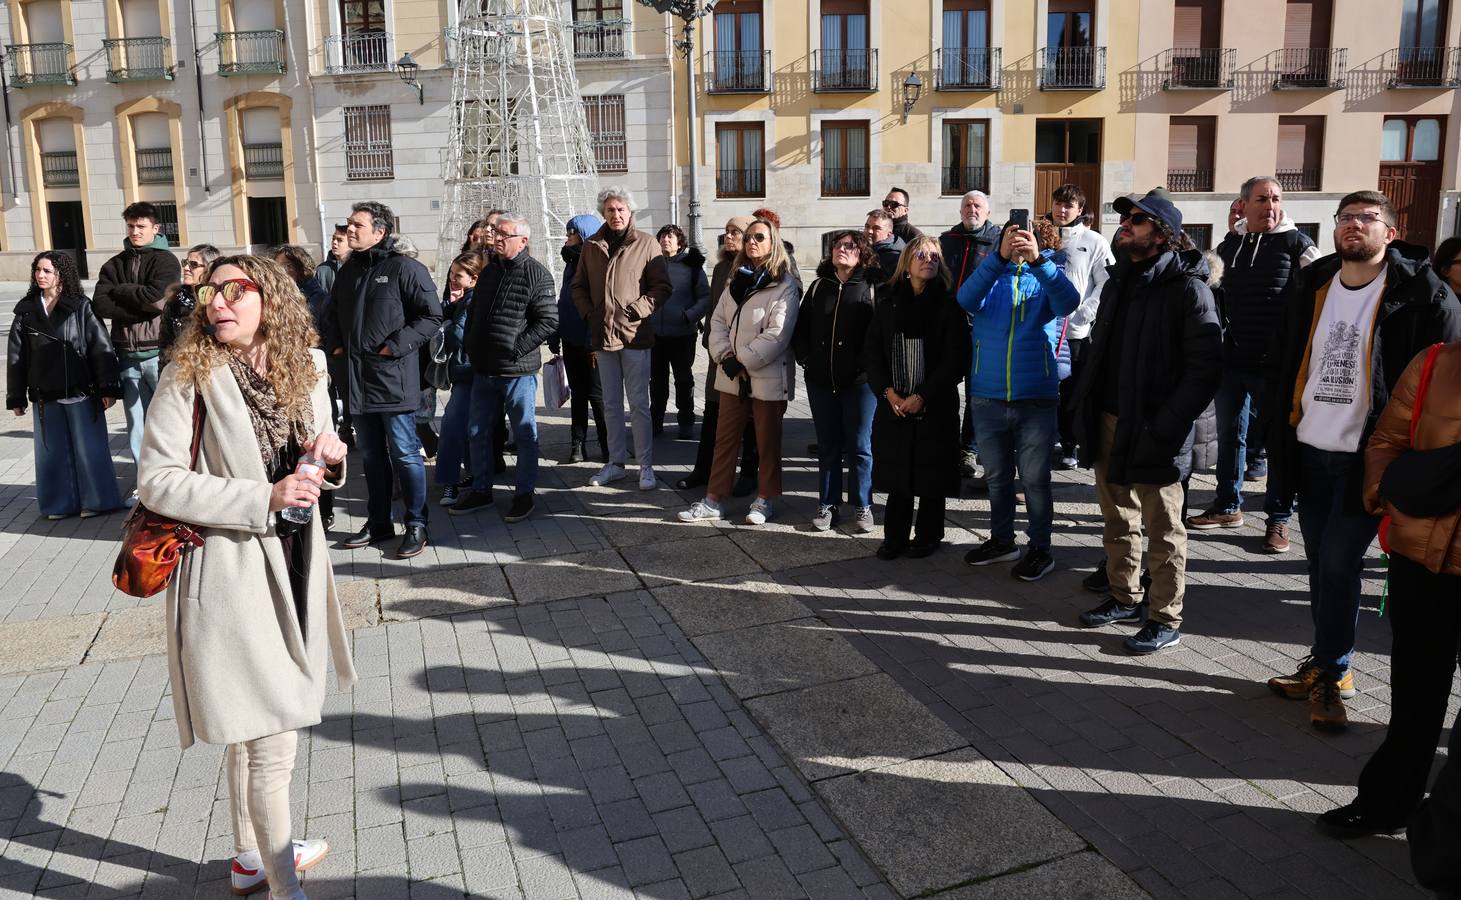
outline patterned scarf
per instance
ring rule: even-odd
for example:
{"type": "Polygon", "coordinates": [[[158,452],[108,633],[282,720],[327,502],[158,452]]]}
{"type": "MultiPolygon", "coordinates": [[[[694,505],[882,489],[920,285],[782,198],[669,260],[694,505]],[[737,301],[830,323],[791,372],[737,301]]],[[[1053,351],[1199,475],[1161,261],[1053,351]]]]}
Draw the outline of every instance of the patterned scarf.
{"type": "Polygon", "coordinates": [[[236,354],[228,353],[228,364],[243,397],[258,444],[266,476],[271,476],[281,453],[288,447],[291,437],[301,446],[313,436],[314,427],[312,409],[304,404],[301,417],[293,418],[278,402],[272,385],[236,354]]]}

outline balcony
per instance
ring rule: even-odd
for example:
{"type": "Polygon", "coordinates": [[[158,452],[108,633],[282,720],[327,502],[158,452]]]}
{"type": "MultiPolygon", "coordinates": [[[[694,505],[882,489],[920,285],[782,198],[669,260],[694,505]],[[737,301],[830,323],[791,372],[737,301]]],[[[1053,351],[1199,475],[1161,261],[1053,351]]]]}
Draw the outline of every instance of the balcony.
{"type": "Polygon", "coordinates": [[[572,26],[574,43],[574,59],[605,59],[622,58],[627,55],[625,37],[629,24],[626,20],[591,20],[587,21],[575,21],[572,26]]]}
{"type": "Polygon", "coordinates": [[[1389,84],[1390,88],[1452,88],[1461,86],[1461,48],[1427,47],[1397,48],[1387,53],[1384,68],[1394,72],[1389,84]]]}
{"type": "Polygon", "coordinates": [[[968,48],[946,47],[934,52],[935,90],[963,90],[998,91],[1001,86],[1001,48],[968,48]]]}
{"type": "Polygon", "coordinates": [[[811,84],[813,92],[876,92],[878,88],[878,50],[862,48],[858,49],[837,49],[813,51],[811,55],[811,84]]]}
{"type": "Polygon", "coordinates": [[[393,64],[390,51],[389,33],[382,31],[362,31],[330,36],[326,37],[326,74],[346,74],[391,71],[393,64]]]}
{"type": "Polygon", "coordinates": [[[1272,86],[1277,90],[1321,89],[1326,90],[1343,88],[1347,61],[1347,50],[1326,48],[1285,48],[1271,54],[1270,65],[1278,74],[1272,86]]]}
{"type": "Polygon", "coordinates": [[[1167,73],[1164,90],[1231,90],[1233,86],[1233,73],[1236,50],[1217,48],[1173,48],[1167,52],[1164,69],[1167,73]]]}
{"type": "Polygon", "coordinates": [[[1212,170],[1189,169],[1177,169],[1168,171],[1165,185],[1168,190],[1175,193],[1198,192],[1211,192],[1214,188],[1214,174],[1212,170]]]}
{"type": "Polygon", "coordinates": [[[758,168],[753,170],[747,169],[717,169],[716,187],[717,196],[721,198],[764,198],[764,170],[758,168]]]}
{"type": "Polygon", "coordinates": [[[70,64],[72,45],[67,43],[38,43],[34,44],[6,45],[6,53],[10,62],[10,85],[19,88],[41,85],[76,85],[76,80],[70,64]]]}
{"type": "Polygon", "coordinates": [[[265,30],[217,33],[216,38],[219,48],[219,60],[218,73],[223,76],[255,74],[279,75],[285,72],[284,31],[276,29],[265,30]]]}
{"type": "Polygon", "coordinates": [[[113,83],[146,80],[172,80],[174,71],[169,39],[165,37],[141,37],[103,40],[103,45],[107,54],[108,64],[106,80],[113,83]]]}
{"type": "Polygon", "coordinates": [[[73,151],[64,151],[44,152],[40,153],[43,187],[76,187],[80,185],[77,152],[73,151]]]}
{"type": "Polygon", "coordinates": [[[954,165],[952,166],[943,166],[941,170],[941,194],[947,196],[960,196],[972,190],[989,191],[989,168],[985,166],[968,166],[954,165]]]}
{"type": "Polygon", "coordinates": [[[1321,190],[1322,176],[1322,169],[1278,170],[1275,174],[1282,190],[1286,192],[1312,192],[1321,190]]]}
{"type": "Polygon", "coordinates": [[[174,177],[173,155],[170,148],[155,148],[153,149],[136,149],[135,157],[138,184],[172,184],[174,177]]]}
{"type": "Polygon", "coordinates": [[[771,51],[751,50],[747,51],[708,51],[705,60],[705,90],[709,93],[768,93],[771,89],[771,51]]]}
{"type": "Polygon", "coordinates": [[[268,180],[284,178],[282,143],[254,144],[244,143],[243,148],[245,178],[268,180]]]}
{"type": "Polygon", "coordinates": [[[869,186],[870,182],[869,178],[870,170],[866,167],[860,168],[822,168],[821,191],[823,197],[851,197],[868,196],[870,192],[869,186]]]}
{"type": "Polygon", "coordinates": [[[1078,90],[1091,91],[1104,89],[1106,81],[1106,47],[1052,47],[1039,49],[1037,63],[1040,90],[1078,90]]]}

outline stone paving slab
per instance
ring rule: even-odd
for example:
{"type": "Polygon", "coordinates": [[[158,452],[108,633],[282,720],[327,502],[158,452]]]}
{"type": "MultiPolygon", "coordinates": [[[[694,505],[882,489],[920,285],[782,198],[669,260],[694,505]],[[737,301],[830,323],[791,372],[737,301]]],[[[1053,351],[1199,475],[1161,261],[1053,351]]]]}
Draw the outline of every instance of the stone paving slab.
{"type": "Polygon", "coordinates": [[[651,593],[671,612],[680,628],[687,634],[695,636],[806,617],[808,608],[792,598],[781,584],[759,577],[744,576],[729,579],[656,588],[651,593]]]}
{"type": "Polygon", "coordinates": [[[380,580],[378,590],[380,616],[385,621],[406,621],[512,604],[515,600],[501,567],[494,565],[479,564],[453,568],[426,570],[406,577],[380,580]]]}
{"type": "Polygon", "coordinates": [[[86,656],[87,662],[101,662],[166,653],[166,599],[160,593],[144,605],[108,613],[86,656]]]}
{"type": "Polygon", "coordinates": [[[505,574],[518,603],[536,603],[582,596],[599,595],[641,587],[641,581],[617,551],[603,550],[511,563],[505,565],[505,574]]]}
{"type": "Polygon", "coordinates": [[[660,541],[624,548],[619,552],[647,586],[653,587],[692,581],[707,580],[762,572],[759,564],[742,550],[730,537],[721,535],[707,539],[660,541]]]}
{"type": "Polygon", "coordinates": [[[770,694],[850,679],[878,672],[877,667],[859,653],[839,634],[828,629],[818,619],[808,617],[799,619],[698,636],[694,639],[697,647],[725,678],[729,687],[744,701],[770,694]]]}
{"type": "Polygon", "coordinates": [[[5,624],[0,626],[0,645],[7,649],[0,655],[0,675],[19,673],[76,665],[81,662],[106,618],[106,613],[92,613],[84,615],[5,624]]]}
{"type": "Polygon", "coordinates": [[[1042,864],[1035,867],[934,895],[935,900],[1145,900],[1149,895],[1128,878],[1117,868],[1094,851],[1085,851],[1042,864]]]}

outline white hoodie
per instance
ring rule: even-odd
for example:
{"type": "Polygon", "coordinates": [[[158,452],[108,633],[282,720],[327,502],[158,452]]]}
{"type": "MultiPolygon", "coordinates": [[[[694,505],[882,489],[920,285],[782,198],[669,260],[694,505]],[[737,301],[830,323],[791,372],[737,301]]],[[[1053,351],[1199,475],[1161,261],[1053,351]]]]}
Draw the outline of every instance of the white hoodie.
{"type": "Polygon", "coordinates": [[[1062,247],[1067,259],[1063,272],[1081,296],[1081,303],[1068,319],[1067,338],[1073,340],[1086,339],[1096,317],[1102,288],[1108,277],[1106,267],[1115,262],[1108,240],[1099,233],[1091,230],[1084,224],[1079,223],[1060,228],[1062,247]]]}

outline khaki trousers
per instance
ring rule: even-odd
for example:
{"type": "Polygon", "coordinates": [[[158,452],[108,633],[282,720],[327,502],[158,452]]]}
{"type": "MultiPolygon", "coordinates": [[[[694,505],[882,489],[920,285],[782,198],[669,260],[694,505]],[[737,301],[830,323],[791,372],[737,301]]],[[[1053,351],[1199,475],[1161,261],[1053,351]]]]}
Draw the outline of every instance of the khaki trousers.
{"type": "Polygon", "coordinates": [[[289,731],[245,742],[228,745],[226,756],[228,781],[236,854],[259,849],[272,896],[278,900],[289,900],[302,895],[295,867],[289,799],[289,789],[297,746],[297,732],[289,731]]]}
{"type": "Polygon", "coordinates": [[[1148,565],[1152,580],[1149,601],[1149,620],[1180,628],[1184,593],[1187,538],[1184,522],[1184,500],[1181,482],[1168,485],[1136,484],[1126,486],[1107,483],[1107,464],[1114,441],[1117,417],[1102,413],[1101,451],[1095,470],[1097,496],[1104,522],[1103,539],[1111,594],[1121,603],[1130,605],[1140,602],[1143,593],[1140,585],[1142,536],[1146,534],[1148,565]]]}
{"type": "Polygon", "coordinates": [[[751,398],[743,399],[737,394],[721,392],[715,447],[707,493],[719,499],[731,494],[744,429],[748,419],[753,420],[759,456],[758,496],[770,500],[782,495],[782,462],[781,457],[782,427],[787,401],[768,401],[751,398]]]}

